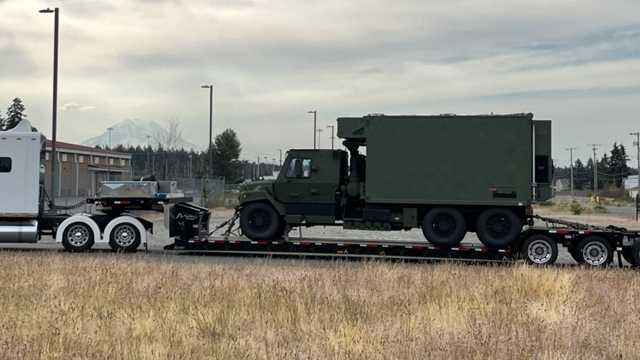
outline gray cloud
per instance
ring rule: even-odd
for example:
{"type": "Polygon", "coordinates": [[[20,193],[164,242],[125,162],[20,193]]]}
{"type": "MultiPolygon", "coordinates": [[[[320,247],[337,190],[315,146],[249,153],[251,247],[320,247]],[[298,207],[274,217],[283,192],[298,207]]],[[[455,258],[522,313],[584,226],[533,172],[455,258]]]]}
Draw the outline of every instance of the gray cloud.
{"type": "MultiPolygon", "coordinates": [[[[310,123],[307,110],[316,109],[323,124],[332,123],[337,116],[371,113],[465,113],[533,111],[537,116],[553,118],[557,149],[595,141],[606,144],[636,128],[640,110],[640,38],[637,0],[562,0],[543,0],[525,3],[502,0],[459,1],[451,0],[385,2],[376,0],[258,1],[241,0],[145,1],[116,0],[109,2],[69,0],[61,6],[60,104],[92,104],[91,127],[81,126],[87,122],[87,111],[62,111],[59,123],[60,139],[77,142],[98,135],[97,131],[128,117],[163,122],[172,115],[181,117],[185,139],[205,147],[209,99],[201,84],[215,84],[214,129],[217,133],[230,126],[238,131],[247,156],[254,154],[275,155],[276,149],[309,146],[310,123]],[[601,132],[597,130],[607,113],[613,118],[601,132]]],[[[36,12],[43,5],[33,0],[0,1],[0,13],[4,14],[0,29],[0,101],[21,95],[37,127],[46,131],[50,117],[52,19],[36,12]]]]}

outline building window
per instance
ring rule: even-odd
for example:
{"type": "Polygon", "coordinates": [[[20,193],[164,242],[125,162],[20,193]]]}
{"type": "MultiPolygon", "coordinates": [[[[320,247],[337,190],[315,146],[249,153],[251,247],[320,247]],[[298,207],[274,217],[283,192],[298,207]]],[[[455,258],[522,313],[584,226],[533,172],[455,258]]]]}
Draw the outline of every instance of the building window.
{"type": "Polygon", "coordinates": [[[0,157],[0,173],[6,173],[11,172],[12,162],[11,163],[11,158],[5,157],[0,157]]]}
{"type": "Polygon", "coordinates": [[[64,162],[68,161],[68,155],[66,154],[62,154],[62,161],[66,161],[64,162]]]}
{"type": "Polygon", "coordinates": [[[114,159],[109,159],[109,165],[114,165],[114,159]]]}
{"type": "Polygon", "coordinates": [[[79,163],[83,163],[84,161],[84,157],[81,155],[78,156],[78,161],[79,163]]]}
{"type": "Polygon", "coordinates": [[[126,165],[126,161],[123,159],[121,159],[120,162],[120,166],[124,166],[126,165]]]}
{"type": "Polygon", "coordinates": [[[46,154],[45,152],[45,160],[49,160],[50,158],[48,151],[46,154]]]}
{"type": "Polygon", "coordinates": [[[100,158],[98,157],[94,157],[94,163],[97,165],[101,164],[100,163],[100,158]]]}

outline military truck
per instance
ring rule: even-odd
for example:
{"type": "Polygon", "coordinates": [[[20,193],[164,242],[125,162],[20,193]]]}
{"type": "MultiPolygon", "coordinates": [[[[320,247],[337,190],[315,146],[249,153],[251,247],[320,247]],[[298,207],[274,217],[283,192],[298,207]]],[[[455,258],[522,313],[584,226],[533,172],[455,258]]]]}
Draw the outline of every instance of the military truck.
{"type": "Polygon", "coordinates": [[[517,239],[525,224],[532,225],[532,202],[550,199],[552,174],[551,145],[551,121],[533,120],[533,114],[502,115],[435,115],[427,116],[374,114],[361,117],[337,118],[338,134],[346,150],[289,150],[281,172],[275,181],[255,181],[242,184],[240,195],[240,226],[244,235],[254,240],[270,240],[280,238],[292,227],[341,226],[345,229],[378,230],[408,230],[420,227],[426,239],[434,245],[453,246],[459,243],[467,232],[475,232],[485,247],[505,248],[517,239]]]}

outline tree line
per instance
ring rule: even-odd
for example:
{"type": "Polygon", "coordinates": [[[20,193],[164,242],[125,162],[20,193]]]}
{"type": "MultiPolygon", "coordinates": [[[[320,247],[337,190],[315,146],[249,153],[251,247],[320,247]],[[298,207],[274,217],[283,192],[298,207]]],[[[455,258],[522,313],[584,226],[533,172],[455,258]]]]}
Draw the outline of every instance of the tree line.
{"type": "MultiPolygon", "coordinates": [[[[614,143],[612,149],[609,153],[605,153],[601,159],[597,161],[596,170],[598,181],[598,189],[602,189],[609,186],[614,186],[617,188],[621,188],[625,179],[630,175],[638,175],[637,169],[628,166],[629,157],[623,144],[614,143]]],[[[585,165],[579,158],[574,162],[573,168],[574,189],[593,189],[594,175],[594,163],[592,158],[589,158],[585,165]]],[[[556,167],[554,170],[554,178],[559,179],[564,178],[569,179],[571,168],[566,167],[556,167]]]]}

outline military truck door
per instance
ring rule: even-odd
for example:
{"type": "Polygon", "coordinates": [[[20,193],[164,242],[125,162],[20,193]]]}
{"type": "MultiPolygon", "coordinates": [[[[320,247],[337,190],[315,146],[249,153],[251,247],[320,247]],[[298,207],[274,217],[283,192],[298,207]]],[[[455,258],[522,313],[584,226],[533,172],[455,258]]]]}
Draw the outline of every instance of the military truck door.
{"type": "Polygon", "coordinates": [[[335,194],[339,186],[341,170],[341,158],[346,157],[342,151],[308,151],[292,152],[284,165],[283,170],[279,175],[275,187],[276,199],[284,204],[288,215],[304,215],[304,220],[308,223],[334,223],[336,218],[336,203],[335,194]]]}

